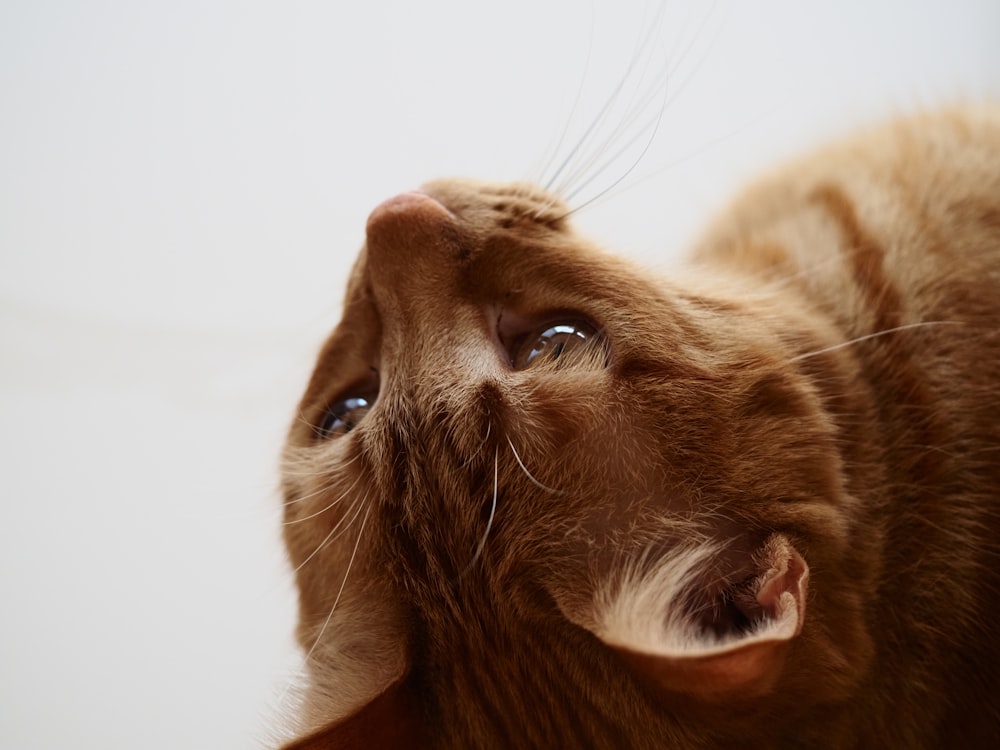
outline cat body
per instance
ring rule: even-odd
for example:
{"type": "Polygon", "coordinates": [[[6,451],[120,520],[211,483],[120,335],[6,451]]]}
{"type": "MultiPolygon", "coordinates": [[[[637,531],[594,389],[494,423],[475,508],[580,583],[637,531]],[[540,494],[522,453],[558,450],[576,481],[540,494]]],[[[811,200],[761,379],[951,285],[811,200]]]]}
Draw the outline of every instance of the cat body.
{"type": "Polygon", "coordinates": [[[290,433],[284,459],[285,536],[300,592],[299,629],[309,680],[302,708],[303,737],[287,747],[568,748],[994,747],[1000,740],[1000,178],[1000,109],[968,107],[899,120],[825,149],[762,180],[716,221],[674,278],[663,280],[601,253],[571,229],[567,205],[533,185],[439,181],[383,202],[369,217],[366,243],[351,274],[342,320],[326,342],[290,433]]]}

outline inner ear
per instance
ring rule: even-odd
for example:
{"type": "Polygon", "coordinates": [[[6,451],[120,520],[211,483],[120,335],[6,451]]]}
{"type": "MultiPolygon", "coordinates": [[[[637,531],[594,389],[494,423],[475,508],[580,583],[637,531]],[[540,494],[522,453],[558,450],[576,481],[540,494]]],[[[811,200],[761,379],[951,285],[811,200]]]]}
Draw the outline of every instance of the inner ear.
{"type": "Polygon", "coordinates": [[[653,570],[627,576],[614,593],[595,602],[594,623],[588,628],[622,656],[641,679],[658,689],[711,702],[759,696],[771,691],[783,672],[787,653],[804,624],[809,566],[786,537],[774,534],[747,560],[751,574],[736,585],[707,593],[701,590],[717,550],[708,547],[667,557],[653,570]]]}
{"type": "Polygon", "coordinates": [[[308,736],[286,745],[282,750],[403,750],[426,745],[423,726],[414,689],[409,680],[404,679],[397,682],[352,714],[327,726],[308,736]]]}

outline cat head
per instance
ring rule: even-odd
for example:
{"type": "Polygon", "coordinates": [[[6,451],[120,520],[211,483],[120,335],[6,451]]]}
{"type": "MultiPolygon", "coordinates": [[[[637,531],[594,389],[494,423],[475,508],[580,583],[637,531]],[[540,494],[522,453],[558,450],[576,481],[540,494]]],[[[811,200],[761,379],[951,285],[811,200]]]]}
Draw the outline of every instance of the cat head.
{"type": "Polygon", "coordinates": [[[366,243],[352,271],[342,319],[324,346],[289,436],[284,462],[285,536],[300,592],[300,636],[310,676],[305,723],[326,728],[296,747],[411,746],[416,738],[439,747],[624,743],[639,747],[645,732],[683,744],[698,733],[720,734],[765,703],[775,712],[801,710],[804,685],[819,700],[829,699],[853,679],[865,644],[860,591],[873,572],[849,567],[845,550],[857,543],[833,405],[848,413],[839,386],[857,375],[836,355],[802,358],[835,340],[808,312],[716,274],[679,283],[659,280],[593,248],[569,223],[570,211],[559,199],[532,186],[441,181],[387,200],[369,216],[366,243]]]}

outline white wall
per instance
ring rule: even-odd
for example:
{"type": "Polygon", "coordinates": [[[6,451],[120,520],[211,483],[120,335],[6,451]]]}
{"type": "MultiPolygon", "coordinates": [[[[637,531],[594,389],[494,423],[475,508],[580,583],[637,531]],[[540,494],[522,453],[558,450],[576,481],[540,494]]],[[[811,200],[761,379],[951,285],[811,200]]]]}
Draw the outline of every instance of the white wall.
{"type": "MultiPolygon", "coordinates": [[[[635,95],[645,64],[653,75],[672,54],[671,100],[649,151],[619,187],[580,214],[579,221],[608,246],[660,265],[678,252],[703,219],[752,171],[858,121],[956,98],[1000,97],[1000,4],[990,0],[796,2],[775,0],[670,3],[650,46],[635,54],[656,4],[621,0],[468,2],[271,2],[191,0],[9,0],[0,6],[0,597],[0,747],[243,748],[263,743],[293,658],[294,597],[280,546],[276,464],[281,438],[321,337],[336,319],[343,281],[370,209],[381,199],[433,177],[455,174],[499,179],[535,176],[570,119],[564,156],[635,56],[638,60],[622,99],[656,116],[660,101],[635,95]]],[[[641,141],[575,202],[615,182],[645,142],[641,141]]],[[[622,145],[637,128],[614,128],[626,115],[619,107],[604,132],[622,145]]]]}

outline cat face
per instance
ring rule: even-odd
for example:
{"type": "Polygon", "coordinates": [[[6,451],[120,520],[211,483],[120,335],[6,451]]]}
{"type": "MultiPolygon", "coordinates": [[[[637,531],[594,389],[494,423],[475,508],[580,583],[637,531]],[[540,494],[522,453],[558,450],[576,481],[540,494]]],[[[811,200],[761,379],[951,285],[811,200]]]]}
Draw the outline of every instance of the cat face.
{"type": "Polygon", "coordinates": [[[843,477],[842,437],[856,408],[842,396],[858,373],[836,352],[815,354],[837,340],[808,310],[716,277],[713,294],[702,293],[697,279],[667,284],[599,252],[572,231],[564,203],[532,186],[443,181],[389,199],[370,214],[366,243],[352,272],[342,320],[325,344],[289,438],[285,459],[286,539],[300,591],[300,638],[314,682],[307,700],[313,725],[335,722],[322,736],[330,743],[378,738],[446,747],[614,743],[638,747],[669,736],[682,746],[698,737],[745,733],[745,712],[769,700],[769,710],[802,711],[796,688],[824,678],[815,700],[830,699],[856,678],[867,646],[858,591],[877,569],[877,559],[846,552],[866,539],[853,525],[854,490],[843,477]]]}

